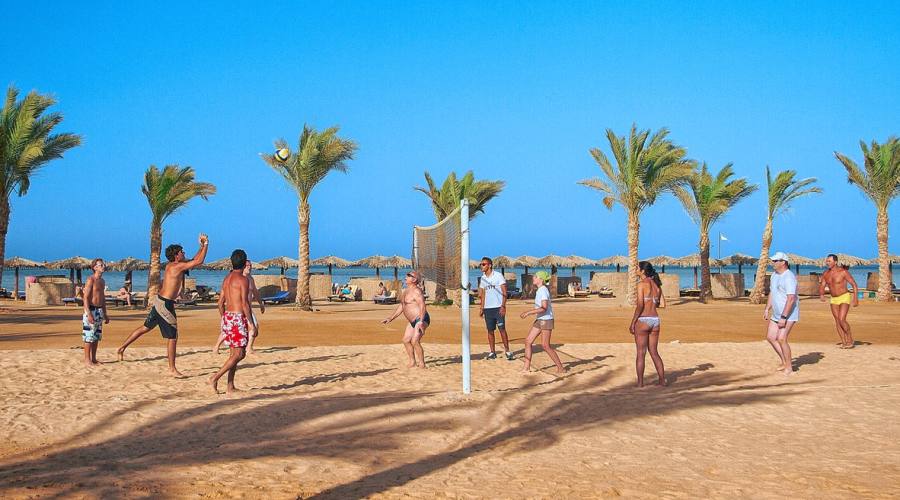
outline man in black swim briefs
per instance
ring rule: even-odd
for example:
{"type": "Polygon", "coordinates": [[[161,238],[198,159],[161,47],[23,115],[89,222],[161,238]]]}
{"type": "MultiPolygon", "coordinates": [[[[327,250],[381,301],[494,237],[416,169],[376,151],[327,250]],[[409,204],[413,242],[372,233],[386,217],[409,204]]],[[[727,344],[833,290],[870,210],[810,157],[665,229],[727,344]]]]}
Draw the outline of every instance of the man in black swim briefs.
{"type": "Polygon", "coordinates": [[[425,368],[424,355],[421,339],[430,323],[430,316],[427,312],[422,289],[422,277],[418,271],[411,271],[405,276],[406,287],[401,294],[398,306],[391,316],[381,322],[387,324],[402,314],[410,324],[405,329],[404,335],[402,340],[409,359],[408,367],[425,368]]]}

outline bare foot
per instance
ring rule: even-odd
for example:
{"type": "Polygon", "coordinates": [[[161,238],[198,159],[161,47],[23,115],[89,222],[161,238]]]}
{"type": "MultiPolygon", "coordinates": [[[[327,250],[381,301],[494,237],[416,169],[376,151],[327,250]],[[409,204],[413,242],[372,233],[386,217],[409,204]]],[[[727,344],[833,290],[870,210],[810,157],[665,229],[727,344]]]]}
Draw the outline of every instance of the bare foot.
{"type": "Polygon", "coordinates": [[[124,361],[124,348],[119,348],[117,351],[117,361],[122,362],[120,361],[124,361]]]}
{"type": "Polygon", "coordinates": [[[638,381],[636,385],[637,388],[643,388],[644,386],[643,382],[642,381],[638,381]]]}
{"type": "Polygon", "coordinates": [[[660,379],[658,382],[658,387],[667,387],[668,385],[667,381],[664,379],[660,379]]]}
{"type": "Polygon", "coordinates": [[[558,374],[563,374],[567,372],[567,369],[563,368],[558,368],[556,372],[558,374]]]}
{"type": "Polygon", "coordinates": [[[521,374],[527,374],[531,373],[531,372],[530,368],[525,368],[520,371],[521,374]]]}
{"type": "Polygon", "coordinates": [[[411,362],[407,364],[407,368],[413,368],[417,366],[415,362],[411,362]]]}
{"type": "Polygon", "coordinates": [[[234,385],[227,387],[226,392],[228,394],[242,392],[244,392],[244,390],[235,387],[234,385]]]}
{"type": "Polygon", "coordinates": [[[93,360],[92,363],[93,365],[98,366],[102,364],[102,363],[96,360],[93,360]]]}
{"type": "Polygon", "coordinates": [[[220,394],[217,388],[217,381],[212,376],[208,379],[208,383],[212,388],[215,394],[220,394]]]}
{"type": "Polygon", "coordinates": [[[220,353],[220,349],[218,347],[214,347],[213,350],[214,354],[217,355],[220,353]]]}
{"type": "Polygon", "coordinates": [[[253,354],[257,353],[256,352],[254,348],[250,348],[248,351],[248,353],[253,354]]]}
{"type": "Polygon", "coordinates": [[[186,378],[185,375],[176,369],[170,369],[170,375],[175,378],[186,378]]]}
{"type": "Polygon", "coordinates": [[[95,366],[89,361],[85,361],[84,363],[85,367],[89,368],[93,368],[95,366]]]}
{"type": "Polygon", "coordinates": [[[793,373],[793,369],[789,367],[790,368],[784,368],[782,373],[787,376],[787,375],[791,375],[793,373]]]}

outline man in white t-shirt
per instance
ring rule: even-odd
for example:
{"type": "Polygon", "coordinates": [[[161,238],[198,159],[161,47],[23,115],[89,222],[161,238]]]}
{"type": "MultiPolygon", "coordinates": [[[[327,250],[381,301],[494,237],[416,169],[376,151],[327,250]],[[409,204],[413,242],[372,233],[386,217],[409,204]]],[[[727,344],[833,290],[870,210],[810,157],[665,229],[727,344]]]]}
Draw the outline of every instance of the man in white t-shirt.
{"type": "Polygon", "coordinates": [[[782,252],[777,252],[771,256],[771,260],[774,272],[771,276],[769,298],[764,313],[764,318],[767,322],[767,339],[781,359],[781,364],[777,370],[789,376],[793,371],[791,350],[787,339],[791,330],[799,319],[799,307],[797,291],[797,280],[794,274],[790,271],[787,256],[782,252]]]}
{"type": "Polygon", "coordinates": [[[504,346],[506,359],[511,361],[515,358],[509,348],[508,336],[505,327],[505,320],[507,293],[507,284],[504,276],[493,271],[492,259],[488,257],[482,257],[480,265],[483,273],[479,281],[479,294],[481,306],[479,313],[485,320],[490,351],[486,359],[496,359],[494,330],[498,329],[504,346]]]}

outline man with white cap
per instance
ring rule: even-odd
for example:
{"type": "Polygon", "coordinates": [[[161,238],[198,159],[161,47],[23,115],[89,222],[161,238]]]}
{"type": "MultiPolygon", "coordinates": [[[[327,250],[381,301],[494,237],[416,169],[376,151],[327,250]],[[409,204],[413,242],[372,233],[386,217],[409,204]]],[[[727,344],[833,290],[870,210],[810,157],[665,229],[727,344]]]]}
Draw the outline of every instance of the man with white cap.
{"type": "Polygon", "coordinates": [[[797,280],[794,274],[790,271],[787,254],[781,252],[777,252],[770,257],[774,271],[771,277],[769,297],[764,313],[764,318],[767,322],[767,339],[781,359],[781,363],[777,370],[789,376],[793,371],[791,350],[787,339],[791,330],[799,319],[799,307],[797,291],[797,280]]]}

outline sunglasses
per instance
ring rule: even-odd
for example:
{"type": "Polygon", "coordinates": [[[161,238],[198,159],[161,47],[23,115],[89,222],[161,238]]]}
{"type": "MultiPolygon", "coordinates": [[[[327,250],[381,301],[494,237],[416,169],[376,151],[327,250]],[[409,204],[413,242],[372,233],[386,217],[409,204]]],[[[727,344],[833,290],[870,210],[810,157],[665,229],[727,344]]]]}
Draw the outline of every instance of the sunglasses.
{"type": "Polygon", "coordinates": [[[411,273],[407,273],[406,276],[407,278],[411,278],[415,279],[415,276],[411,273]]]}
{"type": "Polygon", "coordinates": [[[484,262],[479,265],[482,267],[488,266],[491,264],[487,263],[484,263],[484,262]]]}
{"type": "Polygon", "coordinates": [[[779,259],[775,259],[777,260],[773,260],[772,262],[786,262],[785,260],[779,259]]]}

